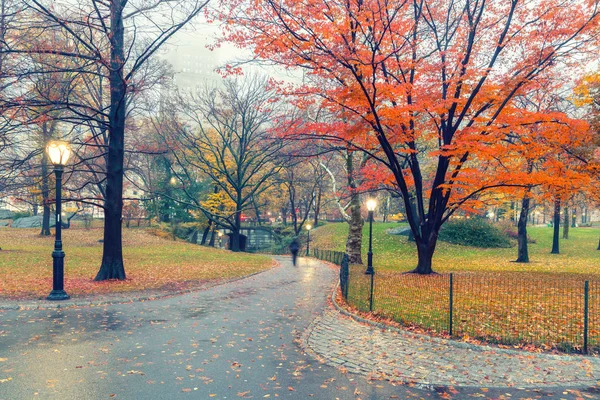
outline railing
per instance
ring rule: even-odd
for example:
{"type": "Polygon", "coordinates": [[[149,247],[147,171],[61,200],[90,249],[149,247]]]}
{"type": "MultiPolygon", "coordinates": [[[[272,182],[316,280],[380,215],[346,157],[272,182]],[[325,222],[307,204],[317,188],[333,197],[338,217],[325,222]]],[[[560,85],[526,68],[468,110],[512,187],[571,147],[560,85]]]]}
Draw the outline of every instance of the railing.
{"type": "Polygon", "coordinates": [[[318,259],[326,261],[333,263],[337,265],[341,265],[345,253],[336,251],[329,250],[325,250],[313,249],[313,256],[318,259]]]}
{"type": "MultiPolygon", "coordinates": [[[[365,267],[361,265],[348,265],[347,257],[336,255],[335,260],[342,258],[340,273],[340,283],[342,294],[350,305],[363,312],[371,311],[381,317],[389,318],[407,326],[416,326],[427,331],[458,337],[468,337],[506,345],[521,345],[532,344],[541,348],[556,349],[568,352],[597,353],[600,349],[600,280],[593,276],[585,277],[569,274],[501,273],[463,273],[422,275],[376,270],[375,276],[365,275],[365,267]],[[371,277],[374,283],[371,293],[371,277]]],[[[315,250],[315,257],[325,259],[330,255],[325,251],[315,250]]]]}

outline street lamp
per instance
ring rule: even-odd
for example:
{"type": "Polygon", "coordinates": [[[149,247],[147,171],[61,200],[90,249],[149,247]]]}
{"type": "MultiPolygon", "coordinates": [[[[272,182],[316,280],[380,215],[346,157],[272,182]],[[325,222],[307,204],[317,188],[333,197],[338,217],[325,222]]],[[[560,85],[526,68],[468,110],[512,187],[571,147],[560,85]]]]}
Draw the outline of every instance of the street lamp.
{"type": "Polygon", "coordinates": [[[53,289],[46,300],[65,300],[71,298],[64,290],[64,259],[65,255],[62,249],[62,239],[61,235],[62,231],[61,204],[62,176],[64,168],[72,152],[69,143],[62,141],[50,141],[46,148],[47,153],[53,165],[56,178],[56,210],[55,241],[54,250],[52,254],[53,260],[53,289]]]}
{"type": "Polygon", "coordinates": [[[307,243],[306,256],[309,256],[310,237],[310,231],[312,227],[311,223],[306,225],[307,235],[307,243]]]}
{"type": "Polygon", "coordinates": [[[372,250],[372,234],[373,214],[377,204],[375,199],[369,199],[366,204],[367,204],[369,224],[369,241],[368,260],[367,271],[366,269],[365,274],[373,275],[374,273],[373,265],[372,260],[373,255],[372,250]]]}

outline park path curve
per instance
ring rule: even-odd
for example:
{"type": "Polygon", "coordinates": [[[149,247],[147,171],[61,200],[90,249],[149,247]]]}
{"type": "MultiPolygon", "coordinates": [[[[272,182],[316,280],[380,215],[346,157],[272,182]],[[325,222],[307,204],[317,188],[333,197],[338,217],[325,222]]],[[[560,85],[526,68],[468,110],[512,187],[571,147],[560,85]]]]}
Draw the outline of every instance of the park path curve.
{"type": "Polygon", "coordinates": [[[405,383],[417,383],[421,386],[448,386],[545,388],[572,386],[586,387],[596,385],[600,379],[600,358],[587,356],[542,354],[475,345],[418,334],[409,331],[384,329],[377,326],[359,322],[330,306],[325,313],[314,321],[305,337],[305,345],[331,365],[356,373],[382,377],[405,383]]]}
{"type": "MultiPolygon", "coordinates": [[[[566,386],[578,386],[585,381],[575,381],[542,391],[512,388],[467,388],[414,384],[400,385],[377,376],[363,377],[374,371],[399,370],[406,374],[419,370],[416,361],[419,357],[431,372],[425,377],[415,377],[430,383],[445,382],[435,377],[442,368],[429,368],[443,358],[454,363],[455,344],[449,343],[441,347],[446,353],[434,351],[424,345],[414,348],[415,341],[426,343],[430,339],[412,338],[401,339],[403,335],[364,325],[340,314],[327,300],[337,280],[338,269],[313,259],[301,258],[298,267],[291,266],[290,257],[278,257],[281,266],[250,277],[201,291],[150,301],[44,309],[0,309],[0,400],[27,399],[172,399],[176,398],[211,399],[263,398],[376,400],[381,399],[475,397],[500,398],[507,393],[528,398],[580,398],[579,389],[572,391],[566,386]],[[393,352],[406,351],[410,346],[414,354],[390,357],[393,352]]],[[[450,369],[442,377],[455,375],[456,370],[450,369]]],[[[597,393],[592,387],[587,393],[593,396],[597,393]]]]}

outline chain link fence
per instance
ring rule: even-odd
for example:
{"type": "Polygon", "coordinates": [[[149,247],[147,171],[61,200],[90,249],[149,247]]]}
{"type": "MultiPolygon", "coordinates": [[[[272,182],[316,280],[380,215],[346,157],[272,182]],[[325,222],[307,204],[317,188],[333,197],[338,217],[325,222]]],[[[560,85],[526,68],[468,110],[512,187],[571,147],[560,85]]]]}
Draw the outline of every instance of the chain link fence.
{"type": "Polygon", "coordinates": [[[376,271],[375,275],[367,275],[365,266],[348,264],[344,254],[332,256],[331,252],[315,250],[314,256],[341,265],[340,280],[342,294],[350,305],[363,312],[372,312],[407,326],[416,326],[427,331],[458,337],[467,337],[505,345],[524,345],[531,344],[542,348],[557,349],[567,352],[597,353],[600,349],[600,281],[599,277],[567,274],[505,273],[472,273],[466,272],[447,274],[420,275],[391,271],[376,271]]]}

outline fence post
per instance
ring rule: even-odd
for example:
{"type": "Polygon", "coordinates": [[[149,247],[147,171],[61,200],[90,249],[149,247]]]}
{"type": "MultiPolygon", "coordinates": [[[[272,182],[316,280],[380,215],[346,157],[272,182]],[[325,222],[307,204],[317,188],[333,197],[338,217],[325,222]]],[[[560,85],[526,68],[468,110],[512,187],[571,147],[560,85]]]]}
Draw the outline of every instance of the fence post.
{"type": "Polygon", "coordinates": [[[453,273],[450,273],[449,290],[449,333],[451,337],[453,334],[453,273]]]}
{"type": "Polygon", "coordinates": [[[343,296],[346,301],[348,298],[349,276],[349,260],[347,254],[344,254],[341,264],[340,273],[340,283],[343,296]]]}
{"type": "Polygon", "coordinates": [[[584,324],[583,351],[584,355],[588,353],[588,339],[589,309],[589,281],[585,281],[584,288],[584,324]]]}

